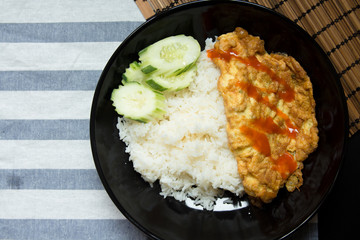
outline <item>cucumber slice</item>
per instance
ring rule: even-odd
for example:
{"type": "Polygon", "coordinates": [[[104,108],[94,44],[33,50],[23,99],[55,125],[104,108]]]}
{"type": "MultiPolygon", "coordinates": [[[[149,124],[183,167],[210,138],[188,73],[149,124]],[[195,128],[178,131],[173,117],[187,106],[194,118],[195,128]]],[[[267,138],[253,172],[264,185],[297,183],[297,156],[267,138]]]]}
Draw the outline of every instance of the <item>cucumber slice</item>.
{"type": "Polygon", "coordinates": [[[178,35],[165,38],[147,47],[139,52],[139,59],[141,62],[142,67],[142,71],[147,74],[151,73],[151,74],[155,73],[158,75],[171,76],[178,75],[186,71],[192,67],[196,62],[200,54],[201,48],[198,42],[193,37],[189,36],[182,35],[178,35]]]}
{"type": "Polygon", "coordinates": [[[124,85],[118,88],[113,90],[111,97],[114,106],[117,113],[127,118],[146,123],[152,120],[158,120],[162,118],[165,111],[165,97],[160,93],[156,92],[149,88],[137,82],[129,82],[124,85]]]}
{"type": "Polygon", "coordinates": [[[142,82],[145,77],[145,74],[141,71],[141,67],[139,62],[135,61],[133,61],[125,71],[122,76],[122,83],[125,84],[128,82],[134,81],[138,82],[142,82]]]}
{"type": "Polygon", "coordinates": [[[151,78],[145,81],[149,86],[158,91],[178,91],[185,88],[189,86],[192,81],[194,80],[196,73],[196,65],[192,67],[192,68],[185,72],[179,75],[166,77],[167,76],[154,76],[151,78]]]}
{"type": "Polygon", "coordinates": [[[150,65],[149,65],[145,67],[140,70],[145,74],[149,74],[155,71],[156,69],[157,71],[157,69],[150,65]]]}

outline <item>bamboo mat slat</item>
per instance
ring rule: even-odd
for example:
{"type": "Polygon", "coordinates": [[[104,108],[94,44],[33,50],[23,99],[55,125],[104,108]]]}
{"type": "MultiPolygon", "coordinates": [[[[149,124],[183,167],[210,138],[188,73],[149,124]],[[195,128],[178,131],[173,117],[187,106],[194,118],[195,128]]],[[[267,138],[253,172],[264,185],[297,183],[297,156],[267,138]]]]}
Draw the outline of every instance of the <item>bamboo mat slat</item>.
{"type": "MultiPolygon", "coordinates": [[[[340,78],[341,83],[344,89],[344,93],[346,98],[349,112],[349,122],[350,136],[360,129],[360,0],[257,0],[247,0],[250,2],[265,6],[286,16],[308,32],[313,37],[326,53],[333,64],[340,78]]],[[[146,20],[161,11],[165,11],[173,7],[193,0],[134,0],[146,20]]]]}

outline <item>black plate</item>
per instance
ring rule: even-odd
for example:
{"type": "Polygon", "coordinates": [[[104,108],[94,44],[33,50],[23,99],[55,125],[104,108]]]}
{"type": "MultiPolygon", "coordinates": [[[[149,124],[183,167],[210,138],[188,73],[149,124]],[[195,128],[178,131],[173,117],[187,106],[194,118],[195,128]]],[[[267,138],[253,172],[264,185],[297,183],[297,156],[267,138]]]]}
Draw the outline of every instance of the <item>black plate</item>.
{"type": "Polygon", "coordinates": [[[125,217],[150,236],[161,239],[270,239],[283,238],[297,229],[315,213],[333,185],[343,158],[344,149],[348,134],[348,121],[347,108],[341,85],[334,69],[326,55],[311,37],[299,27],[288,19],[266,8],[253,4],[234,1],[201,1],[182,5],[150,19],[133,32],[117,49],[104,69],[95,92],[91,113],[90,126],[91,143],[95,164],[106,191],[125,217]],[[306,160],[303,172],[304,183],[300,190],[292,193],[281,191],[276,199],[263,209],[249,206],[237,210],[212,212],[193,209],[171,198],[164,199],[159,194],[159,185],[155,184],[153,189],[133,169],[124,150],[126,145],[118,139],[117,117],[110,100],[111,91],[120,84],[121,75],[130,62],[138,59],[137,52],[147,46],[165,37],[178,34],[190,35],[196,38],[204,48],[205,38],[217,36],[234,30],[237,26],[245,28],[250,34],[260,36],[265,42],[265,47],[268,52],[284,52],[296,58],[308,73],[313,84],[320,138],[317,150],[306,160]]]}
{"type": "Polygon", "coordinates": [[[360,212],[360,207],[358,207],[360,200],[360,193],[356,184],[357,180],[358,172],[360,168],[360,163],[359,159],[360,153],[360,130],[349,139],[344,162],[336,182],[329,195],[318,211],[318,229],[319,239],[350,239],[354,238],[355,234],[358,234],[358,227],[360,212]]]}

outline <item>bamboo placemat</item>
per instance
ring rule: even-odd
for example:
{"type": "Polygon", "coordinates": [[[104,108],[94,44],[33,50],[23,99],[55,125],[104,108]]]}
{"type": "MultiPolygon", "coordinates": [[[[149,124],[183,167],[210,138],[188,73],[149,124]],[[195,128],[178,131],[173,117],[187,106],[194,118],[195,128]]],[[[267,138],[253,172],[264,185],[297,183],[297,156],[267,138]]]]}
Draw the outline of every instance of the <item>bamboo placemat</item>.
{"type": "MultiPolygon", "coordinates": [[[[274,10],[286,16],[307,31],[318,43],[323,49],[329,57],[338,73],[346,98],[349,111],[349,126],[351,135],[360,129],[360,0],[263,0],[249,0],[248,2],[256,3],[274,10]]],[[[173,7],[183,3],[194,1],[195,0],[135,0],[138,7],[146,19],[162,11],[165,11],[173,7]]]]}

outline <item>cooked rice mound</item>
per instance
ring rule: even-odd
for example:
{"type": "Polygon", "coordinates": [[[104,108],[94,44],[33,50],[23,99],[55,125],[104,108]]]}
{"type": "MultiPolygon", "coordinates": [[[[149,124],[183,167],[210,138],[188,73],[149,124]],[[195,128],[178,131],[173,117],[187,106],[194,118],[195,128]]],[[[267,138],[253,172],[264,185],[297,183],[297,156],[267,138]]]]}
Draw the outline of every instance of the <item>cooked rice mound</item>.
{"type": "Polygon", "coordinates": [[[206,49],[201,53],[197,66],[197,76],[188,88],[175,93],[167,93],[166,98],[167,112],[163,120],[157,122],[153,121],[146,124],[123,118],[119,118],[118,127],[120,131],[120,139],[124,141],[127,146],[126,150],[129,154],[135,170],[140,173],[144,180],[150,182],[151,187],[154,182],[159,181],[161,188],[161,193],[165,198],[170,196],[180,201],[191,198],[205,209],[212,210],[217,197],[221,197],[225,190],[240,196],[243,194],[243,187],[237,169],[237,163],[232,153],[229,149],[226,128],[226,119],[223,101],[217,89],[217,83],[220,72],[211,60],[206,56],[206,50],[213,47],[213,42],[209,38],[206,42],[206,49]]]}

